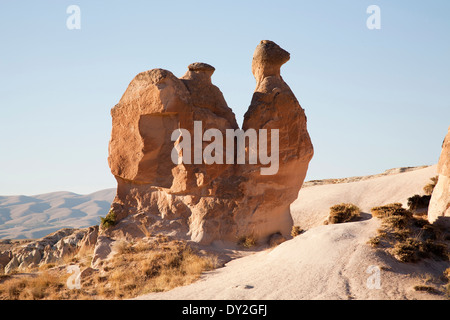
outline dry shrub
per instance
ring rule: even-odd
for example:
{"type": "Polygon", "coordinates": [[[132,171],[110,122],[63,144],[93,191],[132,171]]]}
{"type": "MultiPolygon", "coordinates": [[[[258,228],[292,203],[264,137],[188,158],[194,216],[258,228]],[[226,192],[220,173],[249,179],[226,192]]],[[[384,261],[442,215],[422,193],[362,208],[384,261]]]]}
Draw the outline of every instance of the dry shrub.
{"type": "Polygon", "coordinates": [[[409,220],[408,217],[404,216],[388,216],[390,217],[386,217],[383,221],[383,224],[395,229],[403,229],[407,227],[408,225],[409,220]]]}
{"type": "Polygon", "coordinates": [[[420,242],[414,239],[410,238],[409,238],[404,241],[396,243],[393,248],[392,253],[396,259],[402,262],[415,262],[419,260],[420,242]]]}
{"type": "Polygon", "coordinates": [[[305,230],[304,230],[298,226],[293,226],[291,232],[291,236],[294,237],[295,237],[305,232],[305,230]]]}
{"type": "Polygon", "coordinates": [[[431,182],[423,187],[423,189],[426,195],[432,195],[433,192],[436,185],[438,181],[438,177],[440,176],[437,176],[430,178],[431,182]]]}
{"type": "Polygon", "coordinates": [[[396,229],[391,229],[388,236],[390,236],[397,241],[404,241],[412,236],[411,234],[411,230],[409,229],[402,229],[394,228],[396,229]]]}
{"type": "Polygon", "coordinates": [[[415,226],[419,228],[428,228],[430,226],[429,222],[426,218],[418,217],[413,217],[413,221],[412,221],[414,225],[415,226]]]}
{"type": "Polygon", "coordinates": [[[446,260],[448,260],[448,249],[446,244],[441,242],[437,242],[430,239],[421,242],[421,246],[420,248],[423,257],[429,257],[433,256],[437,259],[446,260]]]}
{"type": "Polygon", "coordinates": [[[372,208],[371,211],[372,215],[378,218],[382,219],[387,217],[396,216],[402,216],[411,217],[412,213],[407,210],[403,208],[401,203],[391,203],[393,204],[389,204],[382,206],[372,208]]]}
{"type": "Polygon", "coordinates": [[[408,238],[406,240],[396,243],[392,251],[393,255],[400,261],[405,262],[415,262],[421,259],[429,258],[433,258],[436,260],[448,260],[448,250],[446,244],[437,242],[430,240],[422,241],[418,239],[408,238]]]}
{"type": "Polygon", "coordinates": [[[450,268],[447,268],[443,273],[443,277],[446,282],[449,283],[450,283],[450,268]]]}
{"type": "Polygon", "coordinates": [[[54,297],[54,293],[60,291],[65,284],[64,280],[61,277],[46,271],[29,276],[15,276],[3,282],[0,286],[0,298],[10,300],[32,300],[51,299],[54,297]]]}
{"type": "Polygon", "coordinates": [[[360,218],[360,215],[361,211],[356,205],[349,203],[341,203],[343,204],[338,204],[331,207],[327,222],[330,224],[342,223],[354,221],[360,218]]]}
{"type": "Polygon", "coordinates": [[[151,292],[157,292],[169,290],[175,287],[185,285],[193,282],[205,271],[217,267],[217,257],[201,255],[184,242],[180,241],[159,239],[153,243],[148,243],[142,242],[132,245],[123,245],[120,254],[116,254],[111,261],[108,262],[107,267],[111,272],[103,278],[96,277],[96,287],[100,295],[109,298],[128,298],[151,292]]]}
{"type": "Polygon", "coordinates": [[[414,211],[416,210],[428,208],[431,197],[430,195],[422,195],[424,196],[418,195],[417,194],[409,198],[407,203],[410,210],[414,211]]]}
{"type": "Polygon", "coordinates": [[[256,246],[257,244],[257,240],[255,236],[256,235],[251,234],[249,235],[245,235],[238,238],[237,243],[237,244],[242,246],[246,248],[251,248],[256,246]]]}
{"type": "Polygon", "coordinates": [[[382,228],[378,233],[377,237],[371,239],[368,243],[373,246],[377,246],[383,239],[388,251],[398,260],[404,262],[415,262],[427,258],[432,258],[436,260],[448,260],[448,249],[446,244],[442,241],[438,241],[439,236],[439,232],[436,227],[428,223],[428,221],[421,217],[414,216],[411,211],[404,209],[400,203],[395,203],[372,208],[371,213],[382,220],[382,228]]]}
{"type": "Polygon", "coordinates": [[[434,287],[429,285],[417,285],[412,288],[416,291],[418,291],[425,292],[438,295],[442,293],[434,287]]]}
{"type": "Polygon", "coordinates": [[[373,247],[378,247],[380,245],[381,241],[381,240],[380,236],[376,236],[368,240],[367,244],[371,245],[373,247]]]}
{"type": "MultiPolygon", "coordinates": [[[[110,260],[105,261],[103,271],[97,271],[83,278],[81,284],[81,289],[69,289],[66,284],[69,275],[66,266],[61,266],[51,269],[42,267],[45,271],[36,272],[31,275],[18,275],[6,277],[0,283],[0,299],[117,299],[130,298],[150,292],[157,292],[169,290],[175,287],[189,284],[198,279],[202,272],[218,267],[218,259],[214,256],[202,254],[189,246],[186,242],[171,240],[164,236],[153,238],[153,241],[140,241],[136,243],[120,243],[116,249],[118,253],[110,260]]],[[[90,257],[77,257],[81,262],[90,257]]]]}

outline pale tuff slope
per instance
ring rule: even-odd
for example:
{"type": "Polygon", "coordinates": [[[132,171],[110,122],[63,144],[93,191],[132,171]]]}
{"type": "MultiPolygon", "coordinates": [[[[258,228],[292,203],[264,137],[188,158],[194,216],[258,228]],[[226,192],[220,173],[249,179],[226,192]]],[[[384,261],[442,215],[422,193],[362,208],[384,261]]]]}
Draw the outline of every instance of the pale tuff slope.
{"type": "Polygon", "coordinates": [[[291,205],[294,221],[300,225],[308,225],[310,229],[303,234],[272,249],[231,261],[224,267],[205,274],[199,282],[162,293],[154,293],[139,297],[143,299],[428,299],[437,299],[442,297],[414,291],[413,286],[420,283],[420,274],[442,274],[439,263],[430,261],[416,264],[399,263],[384,253],[378,252],[365,243],[374,236],[381,222],[367,214],[365,220],[350,223],[322,226],[330,206],[342,202],[353,202],[367,212],[374,206],[394,202],[406,202],[407,198],[415,194],[422,194],[422,189],[429,179],[436,175],[436,166],[349,183],[308,187],[301,190],[299,194],[299,200],[291,205]],[[374,272],[371,266],[377,266],[380,271],[380,286],[378,290],[373,281],[374,272]]]}

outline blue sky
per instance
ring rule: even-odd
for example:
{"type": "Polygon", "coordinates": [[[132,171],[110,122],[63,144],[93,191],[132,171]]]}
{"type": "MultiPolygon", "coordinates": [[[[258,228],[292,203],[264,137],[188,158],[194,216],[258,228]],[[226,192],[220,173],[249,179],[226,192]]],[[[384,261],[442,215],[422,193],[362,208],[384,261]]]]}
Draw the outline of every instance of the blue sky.
{"type": "Polygon", "coordinates": [[[0,1],[0,195],[35,194],[63,190],[88,193],[117,185],[107,166],[107,154],[111,125],[110,110],[119,100],[132,78],[139,72],[154,68],[168,69],[178,76],[182,76],[191,62],[207,62],[217,68],[212,80],[221,90],[241,125],[255,87],[255,81],[251,73],[252,53],[261,39],[273,40],[291,53],[291,60],[282,67],[282,76],[296,95],[308,118],[308,127],[315,149],[307,180],[373,174],[395,167],[434,164],[438,160],[443,139],[450,124],[450,4],[449,0],[417,1],[345,0],[341,1],[102,1],[0,1]],[[81,30],[70,30],[66,28],[67,7],[74,4],[81,8],[81,30]],[[366,8],[373,3],[381,8],[381,30],[368,30],[366,8]]]}

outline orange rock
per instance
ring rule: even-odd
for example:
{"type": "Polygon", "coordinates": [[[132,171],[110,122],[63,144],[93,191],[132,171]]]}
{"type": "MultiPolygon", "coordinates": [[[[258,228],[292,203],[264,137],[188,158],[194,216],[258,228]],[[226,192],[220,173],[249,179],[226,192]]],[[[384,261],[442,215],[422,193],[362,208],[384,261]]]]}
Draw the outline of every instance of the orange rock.
{"type": "Polygon", "coordinates": [[[243,220],[239,222],[239,226],[249,225],[247,229],[254,228],[257,235],[261,237],[266,237],[279,231],[285,237],[289,237],[292,227],[292,219],[290,213],[290,205],[297,197],[306,175],[309,163],[313,155],[313,147],[306,126],[307,119],[304,112],[292,91],[279,74],[281,66],[290,59],[290,54],[271,41],[261,41],[254,53],[252,64],[252,71],[255,77],[257,84],[249,109],[244,117],[243,129],[279,129],[279,168],[277,173],[273,175],[262,175],[260,171],[254,169],[262,165],[248,165],[243,168],[243,175],[246,179],[245,188],[245,193],[248,199],[254,203],[251,215],[242,214],[243,220]]]}
{"type": "Polygon", "coordinates": [[[428,219],[430,223],[441,223],[450,226],[450,126],[447,135],[442,146],[442,150],[438,164],[438,175],[439,173],[438,181],[433,191],[428,210],[428,219]]]}
{"type": "MultiPolygon", "coordinates": [[[[243,130],[268,129],[267,144],[278,142],[279,154],[269,147],[267,156],[279,159],[273,175],[261,175],[270,165],[261,163],[251,164],[227,163],[226,149],[223,153],[223,164],[193,161],[214,142],[205,140],[203,134],[210,129],[217,129],[223,136],[224,148],[231,145],[225,136],[239,129],[234,114],[227,104],[220,90],[212,84],[211,77],[216,69],[205,63],[194,63],[188,66],[188,71],[179,79],[167,70],[155,69],[138,74],[131,82],[118,104],[112,110],[112,129],[108,160],[111,170],[118,183],[117,194],[112,206],[119,222],[115,227],[102,231],[112,237],[141,237],[147,234],[163,233],[203,243],[210,243],[215,240],[236,241],[240,236],[252,235],[259,240],[267,240],[270,235],[277,233],[289,238],[292,225],[289,206],[296,198],[304,180],[313,149],[306,127],[305,113],[292,92],[280,75],[280,67],[289,60],[289,54],[271,41],[262,41],[255,51],[252,66],[257,85],[250,107],[245,116],[243,130]],[[185,149],[174,150],[174,146],[180,147],[184,142],[191,147],[192,154],[188,154],[185,149]],[[189,161],[175,163],[171,160],[173,155],[184,159],[189,161]],[[176,141],[172,141],[172,132],[182,132],[181,136],[176,141]],[[277,130],[279,141],[275,139],[276,135],[271,130],[277,130]]],[[[238,150],[235,145],[231,150],[236,160],[238,150]]],[[[246,153],[248,161],[250,149],[247,145],[246,153]]],[[[259,139],[257,147],[264,145],[259,139]]]]}

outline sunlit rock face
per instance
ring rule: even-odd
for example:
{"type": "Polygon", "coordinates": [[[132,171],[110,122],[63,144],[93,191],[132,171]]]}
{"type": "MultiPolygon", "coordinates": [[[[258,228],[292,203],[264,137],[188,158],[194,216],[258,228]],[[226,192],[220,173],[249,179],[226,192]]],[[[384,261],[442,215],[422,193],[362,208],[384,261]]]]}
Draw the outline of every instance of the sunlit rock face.
{"type": "Polygon", "coordinates": [[[450,153],[450,126],[442,146],[442,150],[438,164],[438,181],[433,191],[428,210],[428,219],[430,223],[434,223],[438,222],[450,227],[450,153]]]}
{"type": "Polygon", "coordinates": [[[290,88],[283,80],[280,73],[280,67],[290,59],[290,54],[271,41],[261,41],[254,52],[252,69],[257,85],[240,132],[233,112],[228,106],[219,88],[213,84],[211,78],[215,70],[212,66],[205,63],[192,63],[183,77],[177,78],[169,70],[155,69],[138,74],[131,82],[117,105],[111,110],[112,126],[108,162],[118,184],[116,196],[111,207],[117,216],[118,224],[105,232],[110,236],[130,238],[144,236],[148,234],[163,233],[208,244],[216,240],[236,242],[241,237],[252,236],[259,241],[264,241],[274,234],[281,234],[288,238],[293,224],[288,206],[296,199],[305,177],[309,162],[313,155],[313,147],[307,131],[305,113],[290,88]],[[239,133],[248,134],[245,144],[239,145],[239,133]]]}

